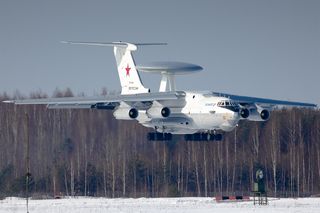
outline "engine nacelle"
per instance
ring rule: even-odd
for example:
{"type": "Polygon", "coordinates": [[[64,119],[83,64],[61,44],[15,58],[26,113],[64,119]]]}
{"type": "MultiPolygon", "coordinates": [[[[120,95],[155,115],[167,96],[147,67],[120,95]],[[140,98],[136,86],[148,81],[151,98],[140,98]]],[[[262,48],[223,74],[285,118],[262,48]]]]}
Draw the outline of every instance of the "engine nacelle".
{"type": "Polygon", "coordinates": [[[151,108],[147,110],[147,115],[151,117],[152,118],[166,118],[170,116],[171,112],[171,110],[167,107],[160,107],[156,106],[158,107],[151,107],[151,108]]]}
{"type": "Polygon", "coordinates": [[[270,117],[270,113],[267,109],[259,108],[257,109],[250,109],[250,114],[247,119],[247,120],[254,121],[267,121],[270,117]]]}
{"type": "Polygon", "coordinates": [[[113,114],[116,119],[123,120],[129,120],[136,119],[138,117],[139,113],[137,109],[133,108],[117,108],[119,109],[115,110],[113,114]]]}
{"type": "Polygon", "coordinates": [[[270,112],[268,110],[264,109],[260,111],[260,115],[261,119],[265,121],[269,119],[270,117],[270,112]]]}
{"type": "Polygon", "coordinates": [[[239,113],[241,117],[241,118],[246,119],[249,117],[250,113],[248,109],[246,108],[241,108],[239,112],[239,113]]]}

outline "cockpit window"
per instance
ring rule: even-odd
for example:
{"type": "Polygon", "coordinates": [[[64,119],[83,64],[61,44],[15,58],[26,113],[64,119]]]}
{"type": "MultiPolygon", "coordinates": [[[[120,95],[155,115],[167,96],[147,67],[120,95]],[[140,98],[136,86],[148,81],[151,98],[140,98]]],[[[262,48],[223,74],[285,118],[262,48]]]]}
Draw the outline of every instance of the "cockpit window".
{"type": "Polygon", "coordinates": [[[229,101],[220,101],[220,103],[219,101],[217,105],[220,106],[234,106],[234,103],[229,101]]]}
{"type": "Polygon", "coordinates": [[[217,103],[217,106],[224,108],[226,108],[233,111],[238,111],[239,109],[239,107],[237,103],[233,101],[225,100],[223,101],[221,101],[217,103]]]}

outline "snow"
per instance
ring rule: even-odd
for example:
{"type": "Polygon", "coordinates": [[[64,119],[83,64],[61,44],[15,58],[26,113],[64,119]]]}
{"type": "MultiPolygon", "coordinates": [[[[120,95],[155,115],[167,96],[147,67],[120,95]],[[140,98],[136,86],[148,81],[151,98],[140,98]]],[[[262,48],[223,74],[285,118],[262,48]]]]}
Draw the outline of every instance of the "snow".
{"type": "MultiPolygon", "coordinates": [[[[137,213],[135,212],[144,213],[176,213],[180,212],[193,213],[204,213],[215,212],[224,213],[228,212],[247,213],[253,212],[256,213],[264,212],[291,213],[298,213],[302,212],[313,213],[320,213],[320,198],[278,199],[269,199],[269,205],[265,206],[254,206],[252,201],[240,202],[217,202],[212,198],[140,198],[136,199],[130,198],[121,198],[115,199],[79,197],[77,198],[51,199],[45,200],[29,200],[29,213],[85,213],[94,212],[98,213],[106,212],[111,213],[115,212],[120,213],[137,213]]],[[[19,213],[26,212],[26,199],[10,197],[0,201],[0,213],[19,213]]]]}

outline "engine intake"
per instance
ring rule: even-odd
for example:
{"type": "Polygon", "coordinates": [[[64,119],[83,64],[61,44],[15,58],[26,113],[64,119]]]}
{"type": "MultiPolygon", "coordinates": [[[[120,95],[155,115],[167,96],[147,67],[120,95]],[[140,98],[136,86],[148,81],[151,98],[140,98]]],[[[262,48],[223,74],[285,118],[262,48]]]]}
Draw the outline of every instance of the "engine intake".
{"type": "Polygon", "coordinates": [[[134,108],[131,108],[129,111],[129,117],[133,119],[137,118],[139,114],[138,110],[134,108]]]}
{"type": "Polygon", "coordinates": [[[171,113],[169,108],[168,107],[164,107],[163,109],[162,107],[161,114],[162,116],[166,118],[167,117],[169,117],[170,113],[171,113]]]}
{"type": "Polygon", "coordinates": [[[261,119],[266,120],[268,120],[270,116],[270,114],[268,110],[265,109],[261,111],[260,114],[261,119]]]}
{"type": "Polygon", "coordinates": [[[243,108],[240,110],[240,114],[241,118],[244,118],[245,119],[249,117],[250,113],[248,109],[247,108],[243,108]]]}

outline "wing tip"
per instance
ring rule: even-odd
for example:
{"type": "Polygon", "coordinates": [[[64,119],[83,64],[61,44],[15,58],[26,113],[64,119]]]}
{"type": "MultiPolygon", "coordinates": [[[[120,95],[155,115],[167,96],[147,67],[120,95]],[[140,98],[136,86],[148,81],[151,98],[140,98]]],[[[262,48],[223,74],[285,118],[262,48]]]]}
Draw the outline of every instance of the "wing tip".
{"type": "Polygon", "coordinates": [[[5,100],[1,102],[5,103],[15,103],[15,101],[13,100],[5,100]]]}

